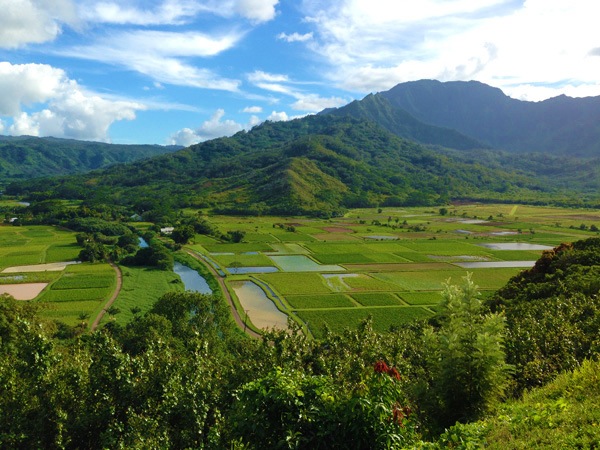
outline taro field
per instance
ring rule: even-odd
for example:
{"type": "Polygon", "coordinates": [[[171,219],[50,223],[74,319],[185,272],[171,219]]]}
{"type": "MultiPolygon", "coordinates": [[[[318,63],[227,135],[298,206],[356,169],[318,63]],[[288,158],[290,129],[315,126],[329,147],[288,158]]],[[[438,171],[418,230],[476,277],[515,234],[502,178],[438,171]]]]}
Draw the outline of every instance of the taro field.
{"type": "MultiPolygon", "coordinates": [[[[441,292],[446,282],[458,285],[469,272],[484,297],[490,295],[518,273],[532,266],[544,250],[550,249],[559,244],[596,236],[600,222],[600,211],[511,205],[492,205],[475,204],[449,206],[442,208],[392,208],[352,210],[343,217],[331,219],[252,217],[247,218],[215,216],[209,218],[222,232],[240,230],[246,233],[242,243],[223,243],[201,235],[189,247],[224,275],[226,282],[243,280],[252,281],[263,289],[265,301],[273,301],[278,308],[318,338],[325,326],[334,331],[355,327],[367,317],[372,317],[375,329],[383,330],[414,320],[433,316],[442,298],[441,292]]],[[[240,313],[250,316],[241,306],[243,299],[236,299],[240,313]]]]}
{"type": "Polygon", "coordinates": [[[57,320],[68,325],[89,324],[101,310],[103,305],[115,289],[116,278],[114,270],[107,264],[75,264],[80,250],[75,241],[75,233],[48,226],[0,226],[0,289],[9,293],[19,300],[31,300],[39,305],[41,316],[51,320],[57,320]]]}

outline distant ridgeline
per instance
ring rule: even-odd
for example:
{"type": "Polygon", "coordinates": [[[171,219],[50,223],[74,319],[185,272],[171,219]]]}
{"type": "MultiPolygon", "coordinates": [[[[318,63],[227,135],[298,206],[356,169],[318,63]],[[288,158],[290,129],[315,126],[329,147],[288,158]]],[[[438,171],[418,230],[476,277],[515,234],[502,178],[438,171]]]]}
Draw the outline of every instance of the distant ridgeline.
{"type": "Polygon", "coordinates": [[[572,98],[563,95],[540,102],[522,101],[508,97],[501,90],[476,81],[441,82],[433,80],[421,80],[399,84],[388,91],[369,96],[338,109],[327,110],[323,113],[365,118],[375,121],[396,135],[423,143],[463,150],[489,148],[514,152],[538,152],[547,154],[584,157],[600,157],[600,129],[597,125],[600,121],[600,97],[572,98]]]}
{"type": "Polygon", "coordinates": [[[231,137],[211,140],[174,152],[81,175],[13,183],[5,191],[32,199],[78,198],[124,205],[139,213],[157,208],[208,207],[219,213],[242,214],[301,214],[332,216],[352,207],[441,205],[453,199],[579,206],[599,206],[600,168],[596,155],[600,146],[599,98],[571,99],[565,97],[534,103],[510,99],[497,89],[478,83],[421,81],[399,85],[388,92],[368,96],[345,107],[287,122],[267,122],[231,137]],[[587,157],[575,159],[566,153],[587,157]]]}
{"type": "Polygon", "coordinates": [[[0,185],[12,180],[86,172],[95,169],[103,168],[116,163],[125,163],[174,151],[182,147],[150,145],[125,145],[113,144],[46,137],[42,138],[30,136],[13,137],[9,136],[0,136],[0,185]]]}

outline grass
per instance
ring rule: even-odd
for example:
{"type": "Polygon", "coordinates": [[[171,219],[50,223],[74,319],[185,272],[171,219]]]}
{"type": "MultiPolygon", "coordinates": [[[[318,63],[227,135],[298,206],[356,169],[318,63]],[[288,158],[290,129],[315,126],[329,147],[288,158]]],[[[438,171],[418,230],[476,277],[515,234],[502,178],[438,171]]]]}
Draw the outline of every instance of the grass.
{"type": "Polygon", "coordinates": [[[286,296],[286,301],[291,305],[293,309],[308,309],[331,308],[336,308],[351,307],[355,306],[351,299],[347,296],[342,294],[330,294],[326,295],[292,295],[286,296]]]}
{"type": "MultiPolygon", "coordinates": [[[[119,295],[113,305],[121,311],[113,317],[118,324],[125,324],[131,320],[134,316],[132,308],[139,308],[142,314],[150,310],[156,301],[164,294],[171,291],[183,291],[184,289],[179,277],[173,272],[141,267],[127,267],[121,266],[123,277],[123,286],[119,295]]],[[[101,323],[104,323],[110,319],[105,315],[101,323]]]]}
{"type": "Polygon", "coordinates": [[[373,318],[373,328],[377,331],[384,331],[388,330],[392,327],[400,326],[405,323],[419,319],[424,319],[431,316],[433,313],[421,307],[383,307],[373,308],[364,308],[317,310],[303,310],[295,312],[304,323],[308,323],[309,328],[314,337],[318,338],[323,335],[323,332],[326,327],[335,332],[342,332],[347,328],[352,329],[357,327],[363,321],[369,317],[373,318]]]}
{"type": "MultiPolygon", "coordinates": [[[[201,253],[231,253],[231,255],[207,255],[224,268],[238,264],[242,267],[275,265],[268,254],[295,256],[276,260],[284,272],[255,275],[285,300],[285,304],[311,320],[311,328],[325,324],[337,329],[356,325],[369,314],[373,314],[374,326],[384,329],[412,318],[427,317],[440,301],[443,283],[449,278],[457,284],[468,271],[453,264],[467,256],[493,261],[536,260],[542,253],[537,251],[498,251],[479,246],[484,243],[525,242],[553,245],[599,235],[589,231],[591,224],[600,225],[600,211],[516,205],[473,204],[448,206],[448,215],[440,216],[437,207],[365,209],[350,210],[345,216],[326,220],[305,218],[212,216],[208,219],[223,233],[232,230],[246,231],[245,243],[223,243],[213,238],[199,235],[190,247],[201,253]],[[340,266],[339,275],[354,274],[358,276],[325,278],[321,274],[330,266],[340,266]],[[364,237],[371,235],[395,235],[398,241],[373,241],[364,237]],[[487,221],[479,224],[464,223],[458,220],[475,218],[487,221]],[[294,225],[296,233],[279,228],[273,224],[294,225]],[[520,231],[516,234],[497,236],[494,231],[520,231]],[[416,231],[408,227],[417,225],[425,227],[425,231],[416,231]],[[456,231],[465,230],[471,233],[467,238],[456,231]],[[586,225],[588,230],[580,230],[580,224],[586,225]],[[388,227],[374,224],[375,219],[388,227]],[[340,229],[353,230],[344,234],[340,229]]],[[[80,322],[79,315],[96,315],[114,288],[114,272],[105,264],[80,264],[69,266],[62,272],[25,273],[20,281],[0,274],[0,283],[50,282],[41,297],[49,308],[43,314],[72,324],[80,322]]],[[[12,266],[75,260],[80,250],[75,243],[75,233],[50,226],[6,226],[0,226],[0,269],[12,266]]],[[[132,308],[138,307],[145,313],[164,292],[184,289],[175,273],[124,267],[124,287],[115,305],[121,311],[113,318],[119,323],[125,323],[133,317],[132,308]]],[[[489,295],[522,269],[471,269],[475,283],[489,295]]],[[[208,273],[202,273],[213,290],[218,292],[218,284],[208,273]]],[[[203,270],[203,266],[190,258],[185,265],[203,270]]],[[[252,275],[235,275],[233,280],[252,280],[252,275]]]]}
{"type": "Polygon", "coordinates": [[[296,294],[326,294],[331,293],[331,291],[320,274],[314,273],[270,273],[266,274],[261,274],[256,277],[273,287],[277,291],[284,296],[296,294]]]}
{"type": "Polygon", "coordinates": [[[382,292],[380,293],[355,293],[351,295],[354,299],[363,306],[367,307],[372,306],[397,306],[401,304],[401,300],[397,296],[392,293],[386,292],[382,292]]]}

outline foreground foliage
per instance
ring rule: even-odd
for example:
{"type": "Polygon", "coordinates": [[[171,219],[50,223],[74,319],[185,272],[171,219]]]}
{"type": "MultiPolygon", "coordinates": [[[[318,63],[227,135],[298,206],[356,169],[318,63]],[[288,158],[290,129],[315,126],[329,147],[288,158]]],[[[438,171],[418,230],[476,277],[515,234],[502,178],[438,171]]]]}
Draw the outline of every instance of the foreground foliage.
{"type": "MultiPolygon", "coordinates": [[[[5,298],[0,301],[0,433],[0,448],[346,448],[351,441],[353,448],[475,448],[484,445],[494,448],[569,447],[593,448],[598,438],[598,363],[586,360],[597,356],[598,332],[596,310],[581,299],[596,299],[592,275],[598,259],[597,238],[558,248],[546,254],[532,270],[513,280],[490,304],[501,312],[487,313],[470,278],[460,287],[447,285],[441,312],[430,324],[415,323],[384,333],[376,333],[367,320],[358,329],[335,333],[325,330],[320,340],[310,340],[291,324],[291,332],[268,332],[262,340],[249,340],[234,325],[227,304],[218,296],[173,292],[162,297],[145,315],[136,315],[125,327],[111,321],[99,332],[62,341],[53,338],[53,325],[40,321],[33,306],[5,298]],[[566,357],[571,345],[543,347],[544,340],[552,341],[548,327],[528,326],[529,343],[537,350],[532,359],[520,360],[522,348],[516,338],[533,316],[544,322],[550,319],[536,306],[534,293],[545,291],[547,304],[571,298],[569,315],[562,315],[565,330],[583,346],[586,352],[566,357]],[[523,402],[500,403],[510,378],[516,386],[529,386],[528,362],[543,368],[541,381],[556,378],[544,391],[526,393],[523,402]],[[575,374],[558,376],[563,364],[577,368],[575,374]],[[581,292],[567,296],[557,287],[570,285],[581,292]],[[506,361],[515,362],[514,374],[506,361]]],[[[565,313],[564,309],[549,308],[547,314],[565,313]]]]}

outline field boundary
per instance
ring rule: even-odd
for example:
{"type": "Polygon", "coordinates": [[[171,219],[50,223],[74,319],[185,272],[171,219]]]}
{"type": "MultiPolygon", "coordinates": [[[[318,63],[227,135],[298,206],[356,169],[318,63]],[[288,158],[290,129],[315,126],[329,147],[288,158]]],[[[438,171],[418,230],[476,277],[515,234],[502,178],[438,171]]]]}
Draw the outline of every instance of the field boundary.
{"type": "Polygon", "coordinates": [[[123,277],[121,269],[113,262],[109,261],[110,266],[114,269],[117,277],[117,284],[115,290],[100,312],[97,316],[92,324],[91,329],[92,332],[96,330],[100,322],[107,311],[112,305],[118,296],[121,291],[123,282],[123,277]]]}

